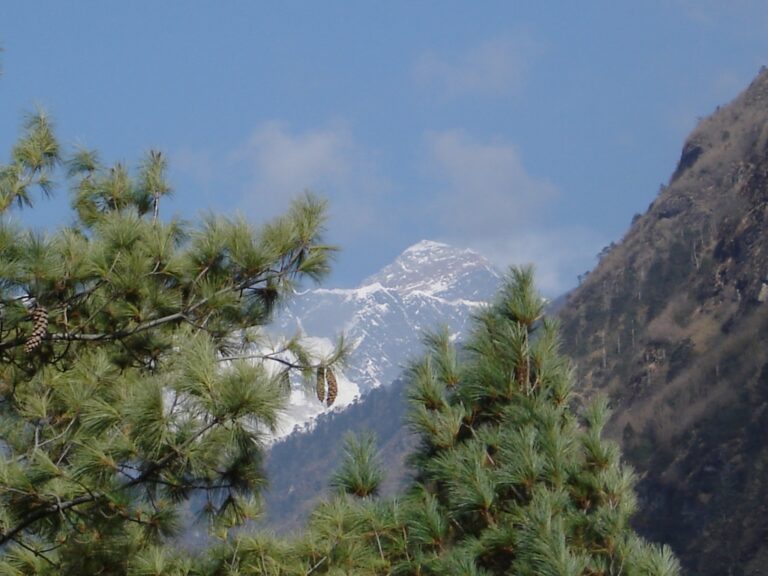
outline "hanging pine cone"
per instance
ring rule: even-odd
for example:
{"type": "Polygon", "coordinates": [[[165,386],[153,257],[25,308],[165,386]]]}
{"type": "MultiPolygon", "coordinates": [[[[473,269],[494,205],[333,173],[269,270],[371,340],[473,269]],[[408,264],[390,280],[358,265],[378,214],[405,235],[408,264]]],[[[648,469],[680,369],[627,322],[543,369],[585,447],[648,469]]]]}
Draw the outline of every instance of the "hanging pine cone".
{"type": "Polygon", "coordinates": [[[337,398],[338,390],[337,380],[333,372],[330,368],[326,370],[326,376],[328,387],[328,391],[327,398],[326,402],[328,407],[332,406],[336,399],[337,398]]]}
{"type": "Polygon", "coordinates": [[[325,399],[325,367],[319,366],[316,373],[316,392],[318,400],[322,403],[325,399]]]}
{"type": "Polygon", "coordinates": [[[39,347],[43,339],[47,333],[48,323],[48,310],[42,306],[37,305],[31,315],[33,324],[33,328],[32,333],[25,343],[25,352],[30,353],[39,347]]]}

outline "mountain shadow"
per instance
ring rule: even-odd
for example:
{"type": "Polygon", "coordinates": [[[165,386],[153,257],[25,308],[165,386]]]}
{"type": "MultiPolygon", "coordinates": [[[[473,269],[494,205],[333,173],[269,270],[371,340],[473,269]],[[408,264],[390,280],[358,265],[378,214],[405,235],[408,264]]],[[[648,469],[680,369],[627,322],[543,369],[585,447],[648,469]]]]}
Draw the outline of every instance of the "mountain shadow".
{"type": "Polygon", "coordinates": [[[342,460],[343,437],[348,433],[360,433],[368,431],[375,433],[380,450],[379,455],[386,464],[386,477],[381,490],[382,496],[396,493],[408,476],[404,458],[415,445],[415,439],[404,425],[403,419],[406,409],[405,380],[399,378],[389,385],[373,389],[343,411],[327,413],[318,417],[311,431],[294,433],[272,446],[266,462],[270,484],[265,494],[266,517],[264,523],[277,532],[283,533],[300,530],[311,511],[320,499],[329,493],[329,479],[342,460]]]}

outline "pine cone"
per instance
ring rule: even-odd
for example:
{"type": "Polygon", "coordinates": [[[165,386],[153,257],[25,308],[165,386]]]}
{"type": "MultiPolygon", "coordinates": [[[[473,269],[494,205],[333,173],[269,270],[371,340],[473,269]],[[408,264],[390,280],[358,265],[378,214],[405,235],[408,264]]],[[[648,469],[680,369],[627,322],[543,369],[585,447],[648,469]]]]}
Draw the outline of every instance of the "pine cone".
{"type": "Polygon", "coordinates": [[[337,380],[333,372],[330,368],[326,370],[326,375],[328,387],[328,393],[326,402],[328,407],[332,406],[335,401],[337,397],[338,391],[338,387],[337,380]]]}
{"type": "Polygon", "coordinates": [[[47,333],[48,323],[48,310],[42,306],[38,305],[32,313],[33,329],[32,333],[25,343],[25,352],[30,353],[39,347],[43,339],[47,333]]]}
{"type": "Polygon", "coordinates": [[[321,366],[317,368],[316,377],[316,392],[318,400],[322,403],[325,399],[325,368],[321,366]]]}

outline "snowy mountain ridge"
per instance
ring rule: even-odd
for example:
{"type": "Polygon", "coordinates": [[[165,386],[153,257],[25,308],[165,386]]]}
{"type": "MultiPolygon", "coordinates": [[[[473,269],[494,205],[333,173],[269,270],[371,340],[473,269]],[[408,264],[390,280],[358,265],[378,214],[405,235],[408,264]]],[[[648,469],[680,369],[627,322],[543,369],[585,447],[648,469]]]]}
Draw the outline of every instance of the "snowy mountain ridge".
{"type": "MultiPolygon", "coordinates": [[[[286,335],[298,333],[310,339],[317,349],[328,349],[342,332],[353,347],[347,366],[339,375],[339,397],[333,409],[341,409],[369,390],[390,383],[401,373],[411,359],[420,355],[423,332],[445,326],[453,337],[459,337],[467,328],[471,313],[493,296],[500,282],[500,275],[490,262],[474,251],[424,239],[408,248],[390,264],[365,280],[357,288],[317,288],[298,293],[279,314],[274,326],[275,330],[286,335]]],[[[291,396],[291,405],[280,428],[279,436],[290,433],[297,425],[301,426],[328,409],[299,390],[294,390],[291,396]]]]}

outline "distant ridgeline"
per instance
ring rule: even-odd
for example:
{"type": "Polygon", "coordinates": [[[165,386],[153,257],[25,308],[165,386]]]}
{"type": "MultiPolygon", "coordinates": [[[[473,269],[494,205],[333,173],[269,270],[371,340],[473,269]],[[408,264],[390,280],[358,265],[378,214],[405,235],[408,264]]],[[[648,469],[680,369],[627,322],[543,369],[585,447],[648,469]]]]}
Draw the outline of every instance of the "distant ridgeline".
{"type": "Polygon", "coordinates": [[[293,434],[272,446],[266,461],[269,485],[264,495],[267,514],[266,525],[279,532],[296,531],[306,524],[307,517],[321,497],[328,494],[330,477],[341,462],[343,441],[346,433],[370,431],[375,433],[379,443],[381,460],[386,463],[386,476],[382,491],[384,495],[394,494],[407,476],[405,457],[415,445],[415,440],[403,425],[403,419],[406,409],[405,391],[406,383],[404,379],[397,379],[389,385],[372,390],[363,397],[363,401],[353,403],[343,411],[329,412],[318,417],[311,432],[293,434]]]}

